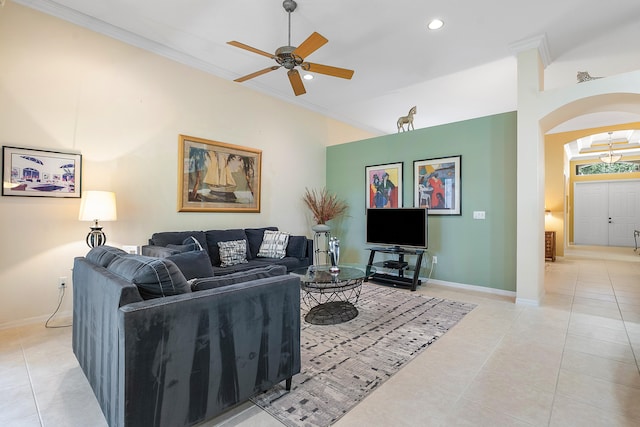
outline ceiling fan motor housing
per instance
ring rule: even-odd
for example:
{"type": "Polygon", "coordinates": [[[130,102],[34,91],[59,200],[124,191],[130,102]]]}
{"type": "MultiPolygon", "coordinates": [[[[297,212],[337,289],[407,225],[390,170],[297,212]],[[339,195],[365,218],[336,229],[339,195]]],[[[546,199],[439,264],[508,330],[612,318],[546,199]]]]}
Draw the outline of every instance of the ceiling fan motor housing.
{"type": "Polygon", "coordinates": [[[282,46],[276,50],[275,54],[277,62],[285,68],[290,70],[299,65],[303,62],[303,58],[293,54],[293,51],[297,48],[292,46],[282,46]]]}

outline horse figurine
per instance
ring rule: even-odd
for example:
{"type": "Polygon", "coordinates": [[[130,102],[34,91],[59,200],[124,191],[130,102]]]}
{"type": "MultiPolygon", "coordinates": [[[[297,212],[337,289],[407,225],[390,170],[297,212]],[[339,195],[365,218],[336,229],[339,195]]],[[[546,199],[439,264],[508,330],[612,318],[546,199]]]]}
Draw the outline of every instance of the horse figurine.
{"type": "Polygon", "coordinates": [[[397,124],[398,134],[401,130],[405,131],[404,125],[407,124],[407,131],[411,129],[412,130],[414,130],[413,121],[413,116],[417,113],[417,109],[416,106],[415,106],[410,109],[408,114],[407,116],[403,116],[398,119],[397,124]]]}

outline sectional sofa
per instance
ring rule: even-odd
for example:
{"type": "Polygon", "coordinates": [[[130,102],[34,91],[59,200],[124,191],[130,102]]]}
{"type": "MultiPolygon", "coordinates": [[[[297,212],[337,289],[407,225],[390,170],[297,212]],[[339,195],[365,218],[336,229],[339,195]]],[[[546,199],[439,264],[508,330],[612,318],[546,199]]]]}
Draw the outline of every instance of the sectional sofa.
{"type": "Polygon", "coordinates": [[[277,227],[264,227],[260,228],[232,229],[223,230],[159,232],[153,234],[149,240],[148,245],[142,246],[142,254],[150,256],[163,257],[174,255],[183,252],[189,252],[200,248],[208,254],[213,271],[216,276],[244,271],[267,265],[284,265],[289,272],[295,269],[310,266],[313,261],[313,241],[305,236],[298,236],[279,231],[277,227]],[[270,239],[270,245],[265,245],[265,233],[270,239]]]}
{"type": "MultiPolygon", "coordinates": [[[[90,250],[87,256],[74,259],[73,278],[73,350],[103,412],[109,426],[191,426],[209,419],[282,381],[290,388],[293,375],[300,371],[300,283],[298,277],[286,274],[285,266],[271,265],[220,276],[187,279],[180,268],[179,252],[176,263],[170,259],[128,254],[118,248],[100,246],[90,250]]],[[[191,262],[182,265],[188,275],[194,275],[191,262]]],[[[191,251],[200,258],[209,259],[205,251],[191,251]]]]}

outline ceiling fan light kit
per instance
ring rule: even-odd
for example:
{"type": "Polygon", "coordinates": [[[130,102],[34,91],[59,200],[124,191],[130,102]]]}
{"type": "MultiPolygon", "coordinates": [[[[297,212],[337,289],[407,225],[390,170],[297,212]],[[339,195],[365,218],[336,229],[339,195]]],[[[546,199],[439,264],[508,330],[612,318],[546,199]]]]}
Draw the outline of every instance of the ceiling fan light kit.
{"type": "Polygon", "coordinates": [[[278,69],[283,67],[288,70],[287,74],[292,88],[296,96],[306,93],[305,88],[299,73],[296,67],[299,67],[305,71],[312,73],[322,74],[347,79],[351,79],[355,71],[326,65],[305,62],[305,58],[312,53],[328,42],[328,40],[317,32],[313,32],[310,36],[297,47],[291,46],[291,13],[297,8],[297,3],[292,0],[284,0],[283,7],[289,15],[288,36],[288,45],[280,47],[272,54],[236,41],[229,41],[228,44],[273,59],[278,64],[235,79],[236,82],[242,82],[278,69]]]}

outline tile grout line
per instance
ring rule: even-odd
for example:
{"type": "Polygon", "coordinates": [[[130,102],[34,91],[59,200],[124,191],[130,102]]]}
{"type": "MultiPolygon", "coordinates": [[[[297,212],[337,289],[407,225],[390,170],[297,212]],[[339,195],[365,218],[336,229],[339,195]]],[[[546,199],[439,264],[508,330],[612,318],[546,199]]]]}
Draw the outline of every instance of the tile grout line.
{"type": "Polygon", "coordinates": [[[44,423],[35,390],[32,375],[27,358],[24,346],[23,345],[23,339],[22,332],[19,332],[20,336],[20,347],[27,374],[29,380],[29,384],[39,422],[41,427],[44,427],[44,423]]]}
{"type": "Polygon", "coordinates": [[[627,323],[622,312],[616,291],[616,290],[610,275],[608,265],[607,266],[607,272],[609,279],[614,295],[620,316],[622,320],[622,324],[625,331],[625,334],[627,338],[629,346],[633,355],[639,374],[640,372],[640,366],[639,362],[638,357],[631,342],[631,338],[629,334],[629,331],[627,327],[627,323]]]}
{"type": "Polygon", "coordinates": [[[562,370],[562,362],[564,357],[571,321],[573,314],[573,310],[575,298],[575,294],[577,286],[578,280],[578,273],[576,270],[571,297],[571,302],[569,310],[569,316],[566,325],[564,341],[560,358],[560,362],[557,373],[556,378],[552,401],[548,419],[547,426],[551,426],[551,422],[553,415],[554,408],[558,394],[558,386],[559,382],[560,374],[562,370]]]}

